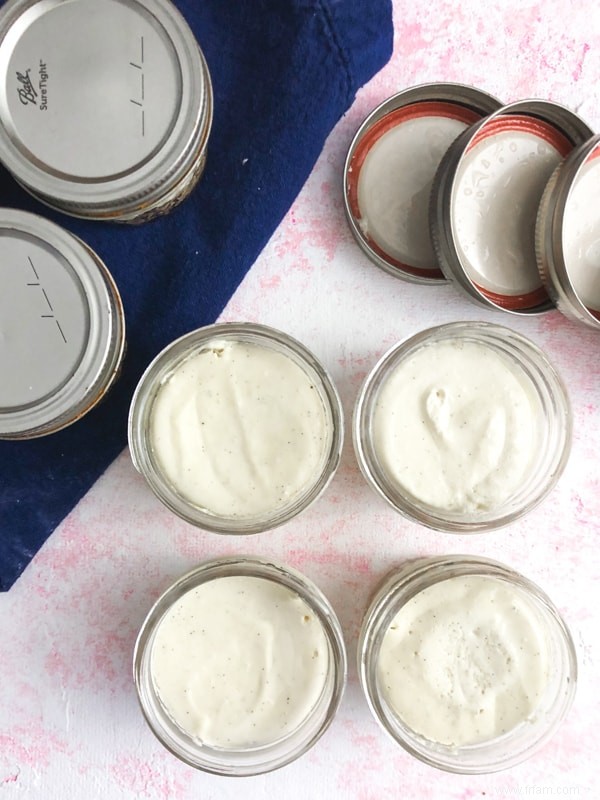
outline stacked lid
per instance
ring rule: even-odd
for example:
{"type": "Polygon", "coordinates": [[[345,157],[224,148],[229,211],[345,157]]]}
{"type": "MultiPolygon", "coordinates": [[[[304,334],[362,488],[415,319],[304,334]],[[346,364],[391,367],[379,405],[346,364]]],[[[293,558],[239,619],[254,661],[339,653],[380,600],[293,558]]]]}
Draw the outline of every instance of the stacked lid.
{"type": "Polygon", "coordinates": [[[506,105],[480,90],[456,84],[427,84],[406,90],[383,102],[362,123],[349,149],[344,170],[344,184],[347,216],[355,238],[374,263],[399,278],[430,285],[450,281],[477,304],[518,314],[534,314],[557,308],[577,320],[600,330],[600,158],[600,138],[574,113],[551,101],[528,100],[506,105]]]}

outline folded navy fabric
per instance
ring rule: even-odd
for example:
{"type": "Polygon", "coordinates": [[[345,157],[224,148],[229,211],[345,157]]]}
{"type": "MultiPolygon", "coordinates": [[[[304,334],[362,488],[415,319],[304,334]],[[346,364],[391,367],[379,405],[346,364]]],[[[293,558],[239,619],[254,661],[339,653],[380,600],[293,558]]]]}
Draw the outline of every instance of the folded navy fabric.
{"type": "Polygon", "coordinates": [[[350,105],[357,90],[390,58],[392,42],[391,0],[179,0],[176,4],[187,19],[205,54],[213,80],[215,111],[205,174],[191,196],[167,217],[136,227],[75,220],[50,211],[28,196],[5,171],[0,171],[0,205],[26,209],[49,217],[84,239],[106,263],[120,288],[126,313],[128,349],[121,378],[106,400],[79,422],[57,434],[36,440],[0,443],[0,589],[8,590],[53,530],[125,446],[128,407],[135,385],[148,362],[170,341],[188,331],[215,320],[292,203],[309,174],[333,125],[350,105]]]}

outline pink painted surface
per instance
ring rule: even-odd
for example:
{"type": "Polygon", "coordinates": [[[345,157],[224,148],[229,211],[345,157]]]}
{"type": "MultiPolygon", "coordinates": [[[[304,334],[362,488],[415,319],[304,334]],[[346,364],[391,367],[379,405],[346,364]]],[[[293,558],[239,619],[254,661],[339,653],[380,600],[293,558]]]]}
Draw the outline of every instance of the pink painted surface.
{"type": "Polygon", "coordinates": [[[163,509],[123,454],[57,531],[10,593],[0,597],[0,798],[39,800],[148,798],[152,800],[279,797],[302,800],[318,798],[431,798],[443,800],[539,795],[597,798],[600,662],[600,380],[599,335],[572,324],[556,312],[531,320],[477,309],[449,287],[420,287],[398,281],[375,268],[355,245],[344,220],[340,172],[351,137],[365,115],[388,95],[419,82],[449,80],[476,85],[507,101],[533,96],[550,98],[578,111],[595,129],[600,128],[600,14],[593,4],[551,0],[427,0],[395,0],[395,50],[392,62],[361,91],[349,113],[334,130],[313,173],[290,212],[222,316],[227,320],[254,320],[280,327],[308,344],[327,365],[340,389],[348,419],[359,384],[378,356],[396,340],[434,324],[464,319],[484,319],[512,326],[543,346],[569,385],[575,418],[575,439],[570,463],[558,486],[544,504],[520,522],[496,533],[466,537],[438,534],[402,520],[377,499],[360,476],[348,438],[341,468],[324,497],[302,517],[273,532],[237,541],[193,529],[163,509]],[[379,578],[394,564],[418,555],[446,552],[476,553],[505,561],[545,587],[564,614],[576,640],[581,674],[575,705],[555,738],[532,760],[508,772],[482,777],[451,776],[423,766],[388,741],[371,717],[356,680],[354,653],[361,615],[379,578]],[[318,583],[339,611],[352,663],[348,687],[338,718],[317,746],[297,762],[272,775],[235,781],[194,772],[163,750],[146,727],[138,708],[129,672],[136,631],[151,603],[170,581],[202,559],[240,551],[272,556],[300,569],[318,583]]]}

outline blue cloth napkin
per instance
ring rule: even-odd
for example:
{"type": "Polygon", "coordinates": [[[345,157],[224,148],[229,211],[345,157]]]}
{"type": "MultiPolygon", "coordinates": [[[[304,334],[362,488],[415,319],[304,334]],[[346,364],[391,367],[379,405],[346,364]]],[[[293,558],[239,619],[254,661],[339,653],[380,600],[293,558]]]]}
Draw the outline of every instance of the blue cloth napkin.
{"type": "Polygon", "coordinates": [[[128,349],[121,379],[102,404],[73,426],[43,439],[0,443],[0,589],[8,590],[46,539],[125,446],[128,407],[135,386],[146,365],[166,344],[184,333],[215,320],[292,203],[309,174],[333,125],[350,105],[357,90],[390,58],[392,42],[391,0],[178,0],[177,4],[194,31],[208,62],[214,86],[215,110],[205,174],[191,196],[169,216],[137,228],[76,220],[51,212],[24,193],[4,170],[0,172],[2,205],[27,209],[51,218],[84,239],[106,263],[120,288],[126,313],[128,349]]]}

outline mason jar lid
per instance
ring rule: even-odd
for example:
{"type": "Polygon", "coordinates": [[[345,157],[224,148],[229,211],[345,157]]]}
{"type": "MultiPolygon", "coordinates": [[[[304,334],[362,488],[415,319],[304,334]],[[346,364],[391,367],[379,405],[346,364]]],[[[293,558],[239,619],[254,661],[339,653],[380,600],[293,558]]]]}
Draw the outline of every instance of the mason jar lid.
{"type": "Polygon", "coordinates": [[[5,165],[26,188],[47,203],[74,215],[108,217],[152,204],[181,179],[204,148],[212,115],[212,92],[207,67],[190,27],[169,0],[9,0],[0,11],[0,79],[5,89],[0,95],[0,144],[5,165]]]}
{"type": "Polygon", "coordinates": [[[556,170],[546,187],[539,210],[536,231],[536,248],[539,270],[547,290],[560,311],[570,318],[596,329],[600,329],[600,162],[600,135],[596,135],[574,150],[556,170]]]}
{"type": "Polygon", "coordinates": [[[29,438],[54,432],[70,424],[87,412],[103,395],[116,377],[124,349],[124,320],[121,302],[114,282],[98,257],[82,242],[60,227],[40,217],[16,210],[0,209],[0,390],[0,438],[29,438]]]}
{"type": "Polygon", "coordinates": [[[457,138],[443,158],[433,186],[430,213],[431,232],[439,262],[444,274],[478,304],[519,314],[539,313],[554,308],[538,274],[535,251],[535,222],[543,191],[553,170],[573,149],[591,136],[591,130],[575,113],[555,103],[539,100],[526,100],[508,105],[471,127],[457,138]]]}
{"type": "Polygon", "coordinates": [[[513,767],[535,754],[555,733],[570,708],[575,694],[578,674],[576,650],[569,629],[551,599],[535,583],[508,566],[489,559],[471,555],[452,554],[436,557],[418,557],[393,569],[377,588],[365,613],[359,634],[357,654],[358,678],[373,716],[394,742],[423,763],[456,774],[485,774],[513,767]],[[521,696],[511,696],[508,676],[515,669],[530,686],[528,693],[517,680],[521,696]],[[454,744],[437,740],[433,734],[442,732],[443,720],[450,729],[454,744]],[[390,643],[394,648],[395,662],[389,662],[390,643]],[[465,733],[475,735],[470,743],[465,742],[465,733]],[[488,659],[482,652],[488,647],[493,652],[488,659]]]}
{"type": "Polygon", "coordinates": [[[344,194],[346,214],[352,232],[361,248],[374,263],[392,275],[414,282],[426,284],[445,282],[445,278],[437,263],[428,228],[428,208],[430,191],[436,170],[447,148],[464,129],[502,107],[499,100],[476,88],[452,83],[432,83],[417,86],[394,95],[378,106],[362,123],[349,148],[344,169],[344,194]]]}

